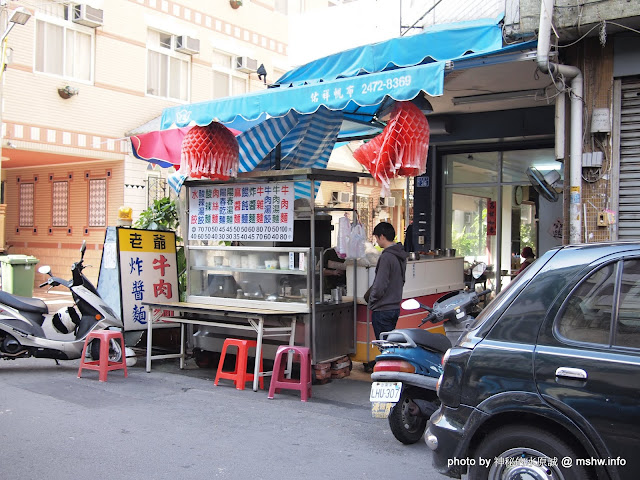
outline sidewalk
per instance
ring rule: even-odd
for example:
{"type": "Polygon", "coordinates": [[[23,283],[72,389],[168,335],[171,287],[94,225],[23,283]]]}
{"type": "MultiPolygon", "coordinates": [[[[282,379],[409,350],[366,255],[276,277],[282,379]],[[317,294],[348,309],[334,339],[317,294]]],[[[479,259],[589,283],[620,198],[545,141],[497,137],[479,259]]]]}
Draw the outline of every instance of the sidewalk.
{"type": "MultiPolygon", "coordinates": [[[[73,304],[71,293],[60,288],[56,289],[42,288],[34,287],[34,298],[42,299],[49,306],[49,312],[54,312],[63,307],[68,306],[73,304]]],[[[207,378],[212,375],[215,378],[216,369],[202,369],[196,366],[194,360],[188,359],[186,370],[179,370],[178,361],[154,361],[151,368],[155,369],[158,368],[169,373],[178,373],[200,378],[207,378]]],[[[354,362],[350,375],[341,379],[335,379],[326,384],[338,383],[342,380],[351,381],[355,380],[361,382],[366,383],[366,400],[365,404],[369,405],[368,400],[368,396],[371,380],[371,374],[365,372],[362,363],[354,362]]],[[[144,348],[135,348],[137,356],[137,366],[144,366],[146,351],[144,348]]],[[[318,385],[313,388],[329,391],[335,393],[335,387],[330,387],[324,390],[322,385],[318,385]]]]}

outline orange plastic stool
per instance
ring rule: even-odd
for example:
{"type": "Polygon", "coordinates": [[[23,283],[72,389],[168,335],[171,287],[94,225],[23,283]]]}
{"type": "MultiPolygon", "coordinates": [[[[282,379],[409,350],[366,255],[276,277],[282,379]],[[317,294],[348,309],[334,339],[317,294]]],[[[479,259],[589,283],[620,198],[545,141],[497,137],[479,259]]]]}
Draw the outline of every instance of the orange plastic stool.
{"type": "Polygon", "coordinates": [[[299,390],[301,394],[301,401],[306,402],[311,395],[312,388],[311,361],[309,348],[305,347],[285,345],[280,345],[277,350],[274,362],[273,373],[269,389],[268,398],[273,399],[275,393],[279,393],[281,389],[299,390]],[[300,379],[289,379],[285,378],[285,365],[282,359],[290,352],[294,353],[294,360],[298,357],[300,364],[300,379]]]}
{"type": "MultiPolygon", "coordinates": [[[[247,373],[247,368],[249,348],[256,348],[257,342],[253,340],[249,340],[230,338],[226,338],[223,344],[221,355],[218,366],[216,377],[214,383],[217,386],[220,379],[229,379],[234,381],[236,389],[244,391],[246,382],[254,380],[254,373],[247,373]],[[229,346],[235,346],[238,350],[236,357],[235,369],[232,371],[223,371],[224,359],[229,346]]],[[[259,378],[259,387],[264,390],[264,379],[261,375],[259,378]]],[[[263,372],[263,360],[261,354],[260,361],[260,367],[259,371],[263,372]]]]}
{"type": "Polygon", "coordinates": [[[95,370],[99,371],[99,381],[106,382],[108,372],[113,370],[124,369],[124,377],[128,377],[126,362],[125,345],[123,336],[120,331],[106,330],[96,330],[89,333],[86,338],[81,358],[80,366],[78,372],[78,378],[81,378],[82,369],[95,370]],[[100,340],[100,358],[96,361],[86,361],[86,353],[88,346],[94,338],[100,340]],[[122,356],[121,361],[117,362],[109,361],[109,349],[111,340],[120,341],[122,352],[122,356]]]}

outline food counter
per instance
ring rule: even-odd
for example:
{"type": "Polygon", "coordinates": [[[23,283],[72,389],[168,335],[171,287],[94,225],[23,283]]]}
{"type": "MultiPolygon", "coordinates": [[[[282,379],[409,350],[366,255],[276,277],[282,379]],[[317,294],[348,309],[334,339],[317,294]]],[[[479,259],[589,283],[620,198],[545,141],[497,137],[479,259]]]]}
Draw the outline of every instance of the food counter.
{"type": "MultiPolygon", "coordinates": [[[[406,277],[403,293],[403,299],[415,298],[423,304],[430,306],[439,298],[446,293],[464,288],[464,257],[442,257],[441,258],[423,259],[407,262],[406,277]]],[[[379,353],[378,348],[370,346],[370,341],[374,339],[374,335],[370,320],[370,312],[367,308],[364,294],[375,278],[375,265],[371,266],[357,265],[355,273],[357,304],[357,315],[356,354],[354,358],[356,361],[369,362],[379,353]]],[[[402,310],[398,321],[397,328],[416,328],[427,313],[421,310],[409,312],[402,310]]],[[[347,265],[347,295],[353,295],[354,264],[350,261],[347,265]]],[[[442,326],[435,326],[426,329],[444,334],[442,326]]]]}
{"type": "MultiPolygon", "coordinates": [[[[330,218],[325,212],[336,209],[315,207],[314,190],[306,203],[299,208],[294,193],[298,187],[323,181],[352,183],[356,199],[356,185],[361,175],[356,173],[311,169],[296,169],[287,171],[264,171],[239,174],[238,178],[223,182],[187,179],[183,190],[186,206],[183,210],[187,277],[186,308],[190,305],[198,305],[198,314],[192,311],[189,315],[206,316],[206,306],[211,304],[211,315],[216,317],[215,323],[191,322],[188,340],[195,353],[220,351],[225,337],[247,337],[247,332],[222,325],[226,320],[219,313],[226,308],[239,314],[239,309],[251,309],[265,313],[270,321],[276,321],[278,316],[268,312],[283,312],[282,317],[295,317],[294,344],[310,347],[313,364],[331,361],[355,352],[355,299],[332,302],[322,293],[322,255],[330,246],[330,229],[322,225],[321,217],[330,218]]],[[[273,357],[277,348],[283,341],[282,334],[273,339],[265,335],[263,352],[265,358],[273,357]]],[[[355,211],[355,203],[351,209],[343,208],[337,210],[355,211]]]]}

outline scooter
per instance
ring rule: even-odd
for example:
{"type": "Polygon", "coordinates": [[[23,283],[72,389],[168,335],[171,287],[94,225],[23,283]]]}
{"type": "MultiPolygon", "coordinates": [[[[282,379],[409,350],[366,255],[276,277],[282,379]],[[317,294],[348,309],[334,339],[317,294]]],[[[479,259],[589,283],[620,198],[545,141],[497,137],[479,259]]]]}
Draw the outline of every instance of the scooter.
{"type": "Polygon", "coordinates": [[[443,372],[442,360],[445,353],[459,337],[471,324],[474,318],[470,315],[478,305],[479,298],[491,292],[487,289],[479,293],[472,291],[452,292],[441,297],[431,308],[421,304],[415,298],[404,301],[401,306],[406,310],[424,309],[431,313],[420,322],[420,327],[427,323],[444,323],[446,335],[433,333],[419,328],[401,329],[381,333],[380,340],[371,341],[382,351],[377,357],[371,377],[373,381],[370,396],[374,416],[387,416],[390,428],[396,439],[405,444],[413,444],[421,439],[425,431],[429,417],[438,409],[439,401],[436,391],[437,383],[443,372]]]}
{"type": "MultiPolygon", "coordinates": [[[[37,271],[50,276],[40,287],[50,286],[50,288],[62,285],[70,289],[75,305],[60,309],[54,315],[49,314],[47,305],[40,299],[18,296],[0,291],[0,357],[6,360],[29,357],[50,358],[57,361],[77,359],[81,357],[86,337],[91,331],[99,329],[123,329],[123,324],[119,317],[101,298],[95,288],[83,273],[86,242],[83,241],[80,260],[71,266],[72,280],[68,281],[52,275],[50,267],[44,266],[37,271]],[[44,330],[51,330],[54,337],[56,332],[60,334],[59,338],[49,338],[44,330]]],[[[120,343],[112,340],[108,356],[111,361],[120,361],[123,354],[120,343]]],[[[93,341],[88,349],[94,361],[99,359],[99,341],[93,341]]]]}

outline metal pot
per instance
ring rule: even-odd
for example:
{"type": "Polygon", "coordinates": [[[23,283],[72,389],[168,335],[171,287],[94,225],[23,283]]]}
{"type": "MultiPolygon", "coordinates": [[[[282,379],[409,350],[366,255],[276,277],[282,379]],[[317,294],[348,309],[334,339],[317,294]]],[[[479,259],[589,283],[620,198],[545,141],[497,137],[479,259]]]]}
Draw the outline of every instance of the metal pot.
{"type": "Polygon", "coordinates": [[[456,251],[456,249],[448,248],[446,249],[444,249],[444,256],[447,257],[455,257],[456,251]]]}
{"type": "Polygon", "coordinates": [[[434,256],[434,258],[438,258],[442,256],[443,252],[442,253],[442,249],[435,249],[433,250],[434,256]]]}
{"type": "Polygon", "coordinates": [[[412,261],[419,260],[420,256],[418,252],[409,252],[408,260],[412,261]]]}

